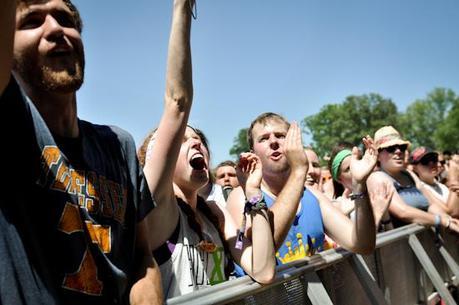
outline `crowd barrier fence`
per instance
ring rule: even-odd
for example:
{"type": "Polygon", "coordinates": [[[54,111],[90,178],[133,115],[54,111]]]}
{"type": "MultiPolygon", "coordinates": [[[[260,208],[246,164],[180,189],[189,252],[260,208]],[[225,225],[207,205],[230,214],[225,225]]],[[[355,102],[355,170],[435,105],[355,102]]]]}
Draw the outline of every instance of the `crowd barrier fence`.
{"type": "Polygon", "coordinates": [[[325,251],[308,258],[301,259],[278,267],[275,281],[268,285],[260,285],[247,276],[230,281],[165,301],[168,305],[185,304],[189,305],[220,304],[277,305],[284,304],[292,305],[297,304],[326,305],[336,304],[343,305],[390,304],[394,305],[419,304],[435,305],[441,303],[451,305],[458,303],[459,265],[459,236],[443,231],[438,234],[432,229],[412,224],[386,232],[378,234],[375,253],[367,256],[357,255],[340,248],[325,251]]]}

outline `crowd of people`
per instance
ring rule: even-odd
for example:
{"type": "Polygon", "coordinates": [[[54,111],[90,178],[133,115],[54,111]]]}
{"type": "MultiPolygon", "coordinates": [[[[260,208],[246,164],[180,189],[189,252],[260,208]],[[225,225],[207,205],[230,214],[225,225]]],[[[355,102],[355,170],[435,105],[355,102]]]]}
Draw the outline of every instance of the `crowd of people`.
{"type": "Polygon", "coordinates": [[[78,10],[70,0],[4,0],[0,12],[0,110],[4,143],[2,157],[5,161],[0,209],[0,304],[162,304],[164,299],[182,295],[244,275],[262,284],[269,284],[274,280],[277,266],[338,246],[356,253],[369,254],[374,251],[377,232],[412,223],[435,227],[451,234],[459,234],[459,156],[439,153],[427,147],[412,148],[393,126],[383,126],[372,136],[362,135],[363,151],[348,143],[339,143],[331,152],[328,169],[322,170],[320,159],[311,147],[304,147],[300,127],[276,113],[263,112],[250,123],[247,133],[250,151],[242,153],[236,161],[226,161],[211,169],[209,142],[200,129],[187,125],[193,101],[192,67],[190,41],[194,0],[174,0],[167,63],[164,109],[159,124],[148,135],[138,150],[130,134],[118,127],[94,124],[78,118],[76,93],[84,81],[84,46],[81,36],[83,24],[78,10]],[[322,179],[328,172],[331,179],[322,179]]]}

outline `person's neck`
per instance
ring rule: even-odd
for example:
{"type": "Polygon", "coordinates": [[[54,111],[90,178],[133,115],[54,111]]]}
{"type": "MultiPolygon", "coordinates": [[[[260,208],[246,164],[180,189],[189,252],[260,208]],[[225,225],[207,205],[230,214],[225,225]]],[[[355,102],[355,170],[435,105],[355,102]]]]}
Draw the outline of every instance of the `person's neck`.
{"type": "Polygon", "coordinates": [[[396,180],[398,181],[402,180],[404,176],[402,172],[405,170],[395,169],[392,170],[383,168],[383,169],[385,172],[396,180]]]}
{"type": "Polygon", "coordinates": [[[426,183],[432,186],[435,185],[435,177],[423,177],[421,180],[426,183]]]}
{"type": "Polygon", "coordinates": [[[213,187],[213,183],[210,182],[207,184],[202,188],[198,191],[198,195],[199,195],[205,199],[209,196],[211,192],[213,187]]]}
{"type": "Polygon", "coordinates": [[[196,211],[197,207],[197,201],[198,191],[191,190],[185,189],[180,187],[174,183],[173,185],[175,196],[179,197],[181,199],[186,203],[195,211],[196,211]]]}
{"type": "Polygon", "coordinates": [[[35,105],[52,133],[59,136],[64,137],[75,138],[79,136],[76,99],[76,92],[64,93],[42,92],[35,90],[26,90],[26,93],[35,105]]]}
{"type": "Polygon", "coordinates": [[[285,173],[279,173],[273,174],[264,172],[263,175],[262,181],[262,185],[265,190],[269,192],[273,195],[277,197],[280,193],[284,187],[288,179],[290,171],[289,171],[285,173]]]}

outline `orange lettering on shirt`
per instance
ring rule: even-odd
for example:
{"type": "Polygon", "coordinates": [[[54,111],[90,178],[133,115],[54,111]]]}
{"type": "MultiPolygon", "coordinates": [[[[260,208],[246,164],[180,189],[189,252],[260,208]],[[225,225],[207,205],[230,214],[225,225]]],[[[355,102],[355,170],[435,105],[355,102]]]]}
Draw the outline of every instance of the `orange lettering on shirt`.
{"type": "Polygon", "coordinates": [[[112,201],[110,197],[109,190],[109,184],[105,177],[103,176],[99,176],[99,180],[100,202],[102,210],[102,214],[106,217],[113,217],[113,206],[112,201]]]}
{"type": "Polygon", "coordinates": [[[88,171],[86,174],[86,180],[87,178],[86,185],[86,193],[87,195],[96,199],[98,199],[98,195],[97,194],[96,189],[98,189],[98,177],[96,173],[92,171],[88,171]]]}
{"type": "Polygon", "coordinates": [[[97,268],[94,259],[92,255],[88,249],[86,249],[81,263],[79,268],[76,273],[71,274],[67,274],[64,279],[62,286],[67,289],[80,292],[86,294],[99,296],[102,294],[103,286],[103,282],[98,279],[97,268]]]}
{"type": "Polygon", "coordinates": [[[59,159],[61,158],[61,154],[59,149],[55,146],[45,146],[42,152],[41,158],[42,174],[41,178],[40,178],[38,183],[42,186],[45,186],[47,183],[47,179],[50,174],[51,168],[58,163],[59,159]]]}
{"type": "Polygon", "coordinates": [[[123,223],[124,223],[125,214],[127,205],[127,189],[122,187],[121,185],[118,185],[119,193],[119,204],[116,210],[116,213],[114,217],[118,222],[123,223]]]}
{"type": "Polygon", "coordinates": [[[79,210],[78,206],[72,204],[67,202],[61,215],[61,217],[58,225],[58,229],[63,232],[67,234],[71,234],[77,232],[83,232],[83,225],[80,217],[79,210]]]}
{"type": "Polygon", "coordinates": [[[115,211],[114,217],[118,222],[122,223],[123,221],[126,207],[127,199],[127,190],[123,189],[121,185],[117,183],[111,181],[107,181],[109,182],[108,184],[111,197],[113,203],[113,207],[115,211]]]}
{"type": "Polygon", "coordinates": [[[85,172],[81,170],[78,170],[70,169],[70,178],[71,176],[70,182],[70,186],[68,190],[68,194],[73,194],[84,195],[83,188],[85,185],[85,172]]]}
{"type": "Polygon", "coordinates": [[[91,239],[94,244],[98,244],[101,250],[105,253],[110,253],[111,251],[111,231],[110,226],[103,226],[98,224],[94,224],[89,221],[85,221],[85,223],[91,239]]]}
{"type": "Polygon", "coordinates": [[[68,166],[64,163],[66,162],[62,162],[59,166],[58,171],[57,170],[55,181],[51,187],[53,189],[64,191],[66,191],[70,183],[70,172],[68,166]]]}

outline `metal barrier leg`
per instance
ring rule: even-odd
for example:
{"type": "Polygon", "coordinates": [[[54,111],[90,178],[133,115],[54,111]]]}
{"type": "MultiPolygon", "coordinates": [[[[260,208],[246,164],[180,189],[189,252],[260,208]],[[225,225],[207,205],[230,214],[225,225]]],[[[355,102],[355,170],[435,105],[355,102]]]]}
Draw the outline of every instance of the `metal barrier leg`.
{"type": "Polygon", "coordinates": [[[307,295],[309,299],[313,305],[334,305],[328,294],[318,275],[314,272],[309,272],[304,275],[304,279],[307,283],[307,295]]]}
{"type": "Polygon", "coordinates": [[[457,304],[449,292],[444,285],[443,281],[440,276],[438,272],[435,268],[431,260],[422,246],[418,238],[412,233],[409,237],[408,241],[411,248],[429,277],[437,291],[445,302],[449,305],[455,305],[457,304]]]}
{"type": "Polygon", "coordinates": [[[457,285],[457,281],[459,281],[459,266],[454,259],[443,245],[439,247],[439,251],[440,253],[455,276],[456,285],[457,285]]]}
{"type": "Polygon", "coordinates": [[[366,294],[370,300],[371,304],[378,305],[388,305],[384,297],[383,293],[380,288],[377,284],[374,277],[371,273],[362,256],[360,255],[353,255],[349,261],[351,266],[353,270],[356,274],[366,294]]]}

